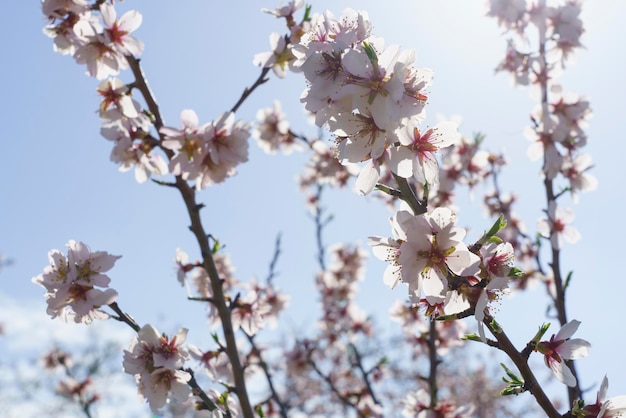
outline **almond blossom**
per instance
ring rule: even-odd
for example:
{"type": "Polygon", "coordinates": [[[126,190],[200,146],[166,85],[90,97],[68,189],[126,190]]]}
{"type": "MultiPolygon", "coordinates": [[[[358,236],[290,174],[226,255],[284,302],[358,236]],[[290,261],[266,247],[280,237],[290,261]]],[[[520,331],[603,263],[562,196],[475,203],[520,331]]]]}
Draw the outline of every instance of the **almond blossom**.
{"type": "Polygon", "coordinates": [[[166,127],[161,128],[160,132],[164,137],[162,144],[165,148],[176,151],[170,162],[170,169],[173,175],[180,175],[184,180],[193,179],[198,190],[203,189],[210,185],[223,182],[226,178],[236,174],[236,166],[248,160],[248,141],[250,124],[236,121],[233,112],[222,113],[216,120],[200,126],[198,118],[194,111],[186,109],[181,112],[182,129],[166,127]]]}
{"type": "Polygon", "coordinates": [[[607,399],[608,385],[608,379],[605,375],[597,393],[596,402],[593,404],[586,405],[581,409],[573,408],[573,416],[583,416],[587,418],[613,418],[622,417],[626,412],[626,395],[620,395],[607,399]]]}
{"type": "Polygon", "coordinates": [[[278,78],[284,78],[286,75],[285,70],[293,64],[294,58],[290,50],[290,46],[284,36],[280,35],[279,33],[273,32],[270,36],[270,41],[271,51],[262,53],[256,54],[253,60],[253,64],[265,68],[271,68],[278,78]]]}
{"type": "Polygon", "coordinates": [[[429,213],[419,216],[415,216],[405,211],[399,211],[390,219],[395,239],[386,239],[379,237],[370,237],[369,245],[382,248],[374,250],[374,254],[392,264],[385,273],[386,283],[394,286],[399,280],[409,284],[409,296],[413,302],[419,302],[422,291],[428,303],[432,305],[446,301],[449,275],[472,276],[480,271],[480,258],[469,251],[462,241],[466,233],[464,229],[454,226],[455,214],[449,208],[438,208],[429,213]]]}
{"type": "Polygon", "coordinates": [[[112,106],[118,109],[122,115],[128,118],[134,118],[138,117],[138,113],[132,100],[129,94],[129,90],[127,86],[117,78],[111,78],[103,81],[98,87],[97,91],[103,98],[99,108],[101,116],[112,106]]]}
{"type": "Polygon", "coordinates": [[[459,124],[451,122],[441,122],[422,134],[418,127],[411,123],[399,130],[398,135],[401,146],[391,149],[390,169],[401,177],[406,178],[415,177],[418,182],[438,185],[439,166],[435,156],[436,152],[457,143],[461,137],[457,130],[459,124]]]}
{"type": "Polygon", "coordinates": [[[547,213],[548,217],[538,221],[537,228],[539,233],[543,236],[550,239],[553,248],[558,250],[563,247],[563,242],[567,242],[571,244],[578,242],[581,237],[577,229],[569,225],[574,219],[574,211],[568,208],[564,209],[557,205],[555,200],[549,202],[549,207],[547,213]]]}
{"type": "Polygon", "coordinates": [[[44,273],[34,277],[32,281],[46,288],[46,296],[48,305],[47,312],[52,318],[59,317],[65,320],[71,319],[78,323],[91,323],[93,319],[105,319],[110,316],[99,308],[110,304],[117,299],[118,294],[115,290],[107,288],[111,279],[104,273],[112,268],[116,260],[120,258],[101,251],[92,252],[85,244],[79,241],[70,240],[67,244],[68,250],[67,257],[58,250],[51,250],[48,255],[50,265],[44,268],[44,273]]]}
{"type": "Polygon", "coordinates": [[[289,122],[286,120],[279,101],[275,100],[272,108],[268,108],[260,109],[257,113],[258,126],[253,130],[253,136],[256,138],[259,145],[266,153],[272,154],[281,149],[287,156],[294,150],[301,150],[302,146],[297,142],[297,138],[289,131],[289,122]]]}
{"type": "Polygon", "coordinates": [[[543,354],[546,365],[551,369],[555,377],[560,381],[570,387],[574,387],[577,383],[576,379],[567,365],[564,360],[573,360],[588,356],[591,345],[588,341],[581,339],[570,339],[576,331],[581,323],[576,320],[571,320],[561,328],[557,334],[552,335],[549,341],[542,341],[537,344],[535,350],[543,354]]]}
{"type": "Polygon", "coordinates": [[[127,11],[118,21],[114,6],[111,4],[103,3],[100,7],[100,11],[102,15],[105,26],[104,33],[106,38],[113,46],[116,51],[123,55],[132,55],[136,57],[141,55],[144,46],[142,42],[130,35],[134,31],[142,24],[142,15],[135,10],[127,11]]]}
{"type": "Polygon", "coordinates": [[[164,406],[170,396],[181,402],[187,400],[192,391],[186,383],[191,379],[191,375],[184,371],[180,370],[189,357],[189,353],[182,345],[186,339],[187,329],[180,329],[178,333],[170,339],[166,334],[160,334],[152,325],[144,325],[139,331],[137,336],[131,344],[129,350],[124,350],[123,368],[125,372],[134,375],[138,383],[139,394],[146,399],[154,413],[164,406]]]}

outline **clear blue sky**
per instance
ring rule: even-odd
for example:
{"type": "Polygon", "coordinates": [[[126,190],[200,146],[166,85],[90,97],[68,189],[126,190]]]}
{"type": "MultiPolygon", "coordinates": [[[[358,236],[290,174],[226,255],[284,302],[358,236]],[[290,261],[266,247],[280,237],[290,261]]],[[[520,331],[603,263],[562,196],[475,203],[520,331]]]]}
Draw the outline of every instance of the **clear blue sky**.
{"type": "MultiPolygon", "coordinates": [[[[97,82],[70,58],[53,53],[51,40],[42,34],[43,21],[38,2],[21,1],[5,6],[8,18],[0,31],[5,41],[0,77],[4,80],[0,164],[1,182],[0,252],[15,262],[0,273],[0,318],[6,330],[5,342],[29,336],[28,325],[15,319],[15,304],[45,311],[42,289],[29,281],[47,264],[47,252],[73,239],[86,241],[93,249],[124,255],[110,274],[120,295],[119,303],[141,323],[149,322],[170,333],[179,325],[191,325],[190,341],[206,341],[207,335],[194,335],[194,326],[205,334],[203,307],[186,302],[185,293],[174,277],[172,260],[177,246],[198,257],[180,198],[173,190],[135,182],[132,171],[121,175],[109,160],[111,144],[99,135],[97,82]]],[[[620,46],[626,36],[626,3],[596,0],[583,4],[584,47],[561,80],[566,89],[588,96],[594,113],[588,132],[588,149],[596,163],[593,173],[600,181],[598,191],[581,195],[574,222],[584,239],[564,249],[564,271],[575,271],[569,302],[569,316],[583,322],[577,335],[592,342],[591,356],[578,362],[584,388],[597,383],[609,372],[611,395],[626,394],[626,364],[621,359],[621,348],[626,342],[620,274],[622,257],[623,157],[626,147],[622,139],[626,65],[620,46]]],[[[518,211],[532,232],[544,205],[538,166],[525,157],[528,144],[522,133],[534,104],[525,90],[512,88],[507,75],[495,75],[493,70],[504,54],[505,42],[494,20],[484,17],[484,3],[458,0],[428,1],[325,1],[312,2],[314,11],[332,10],[338,16],[346,6],[368,11],[376,34],[417,52],[417,65],[435,70],[427,121],[432,126],[436,114],[463,116],[462,131],[468,135],[480,131],[487,135],[487,148],[507,151],[510,165],[503,177],[502,187],[519,195],[518,211]]],[[[255,80],[259,70],[252,65],[253,54],[268,50],[271,31],[283,32],[282,22],[260,12],[260,7],[275,7],[273,3],[242,1],[220,2],[186,1],[173,8],[172,3],[131,0],[118,4],[120,12],[134,7],[144,15],[143,25],[136,33],[146,46],[141,60],[168,125],[178,127],[180,110],[193,107],[205,123],[233,105],[244,87],[255,80]]],[[[311,325],[317,316],[317,301],[311,297],[316,266],[314,229],[294,179],[306,156],[267,156],[251,142],[250,162],[240,167],[238,176],[201,193],[207,230],[226,244],[240,280],[266,276],[276,234],[283,233],[283,252],[276,284],[292,295],[291,308],[286,312],[285,331],[311,325]]],[[[368,235],[389,235],[388,212],[376,202],[346,192],[329,194],[328,205],[336,218],[325,237],[326,243],[360,241],[364,246],[368,235]]],[[[253,121],[258,107],[267,107],[278,97],[295,130],[315,135],[316,129],[306,124],[298,99],[305,83],[298,74],[289,74],[285,80],[272,79],[243,106],[236,117],[253,121]]],[[[544,319],[546,301],[541,288],[529,295],[518,295],[503,304],[498,318],[519,344],[525,343],[544,319]]],[[[360,305],[382,318],[394,298],[405,298],[404,287],[391,291],[382,284],[383,263],[371,256],[360,305]]],[[[490,224],[482,215],[480,195],[472,202],[464,201],[459,212],[460,224],[471,227],[470,240],[490,224]]],[[[122,73],[121,79],[130,82],[130,73],[122,73]]]]}

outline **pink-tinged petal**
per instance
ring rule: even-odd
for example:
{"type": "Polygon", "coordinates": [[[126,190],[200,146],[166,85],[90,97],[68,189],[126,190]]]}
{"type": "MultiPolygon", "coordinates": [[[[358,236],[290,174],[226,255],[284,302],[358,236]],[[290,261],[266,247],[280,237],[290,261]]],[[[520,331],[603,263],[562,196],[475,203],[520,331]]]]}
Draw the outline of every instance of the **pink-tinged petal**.
{"type": "Polygon", "coordinates": [[[409,146],[413,144],[416,124],[414,123],[409,123],[397,130],[397,136],[400,143],[405,146],[409,146]]]}
{"type": "Polygon", "coordinates": [[[588,356],[591,345],[589,342],[583,339],[577,339],[579,338],[566,341],[557,348],[558,353],[562,358],[571,360],[586,357],[588,356]]]}
{"type": "Polygon", "coordinates": [[[555,341],[566,340],[572,336],[577,330],[581,323],[580,321],[576,320],[570,320],[567,324],[563,325],[555,336],[555,341]]]}
{"type": "Polygon", "coordinates": [[[604,403],[600,412],[596,418],[613,418],[622,416],[626,411],[626,395],[620,395],[611,398],[604,403]]]}
{"type": "Polygon", "coordinates": [[[363,140],[357,141],[353,141],[349,139],[346,139],[338,145],[338,157],[342,164],[346,162],[350,162],[357,163],[365,160],[370,154],[372,150],[371,146],[366,143],[368,142],[363,140]]]}
{"type": "Polygon", "coordinates": [[[354,49],[349,49],[342,57],[342,64],[345,70],[349,73],[355,76],[368,79],[370,78],[373,71],[372,64],[365,52],[361,52],[354,49]]]}
{"type": "Polygon", "coordinates": [[[125,13],[120,19],[118,23],[119,29],[125,32],[132,32],[139,28],[142,23],[142,16],[137,10],[132,10],[125,13]]]}
{"type": "Polygon", "coordinates": [[[436,232],[440,231],[447,227],[454,222],[455,215],[449,208],[443,207],[439,207],[432,211],[428,216],[431,225],[435,228],[436,232]]]}
{"type": "Polygon", "coordinates": [[[414,174],[416,170],[415,163],[415,155],[410,149],[401,146],[389,150],[389,160],[387,161],[387,165],[390,170],[402,178],[411,178],[414,174]]]}
{"type": "Polygon", "coordinates": [[[398,250],[398,245],[396,241],[390,238],[374,236],[368,237],[368,245],[372,247],[372,251],[377,258],[383,261],[390,261],[395,259],[397,250],[398,250]]]}
{"type": "Polygon", "coordinates": [[[447,280],[441,273],[437,268],[430,268],[422,275],[423,277],[422,285],[424,293],[426,297],[445,298],[445,294],[447,289],[447,280]]]}
{"type": "Polygon", "coordinates": [[[144,49],[144,45],[143,42],[135,38],[131,37],[125,37],[124,42],[124,46],[127,52],[131,55],[136,56],[136,57],[141,55],[144,49]]]}
{"type": "Polygon", "coordinates": [[[461,135],[458,131],[458,123],[451,121],[446,121],[438,123],[435,127],[432,128],[433,134],[432,132],[433,138],[429,142],[437,146],[438,149],[444,148],[457,143],[460,139],[461,135]]]}
{"type": "Polygon", "coordinates": [[[142,327],[138,333],[138,339],[145,342],[149,345],[156,346],[160,344],[160,335],[156,329],[151,325],[147,324],[142,327]]]}
{"type": "Polygon", "coordinates": [[[401,267],[398,265],[391,264],[387,266],[384,272],[383,278],[383,282],[392,289],[396,287],[402,280],[401,273],[401,267]]]}
{"type": "Polygon", "coordinates": [[[374,188],[380,177],[380,166],[374,163],[371,159],[360,171],[354,186],[357,193],[362,196],[368,195],[374,188]]]}
{"type": "Polygon", "coordinates": [[[598,391],[597,398],[598,402],[604,402],[606,399],[607,394],[608,390],[608,377],[605,375],[601,383],[601,385],[598,391]]]}
{"type": "Polygon", "coordinates": [[[272,51],[268,52],[264,52],[255,54],[253,58],[253,65],[258,66],[265,68],[269,68],[273,65],[275,61],[275,57],[274,53],[272,51]]]}
{"type": "Polygon", "coordinates": [[[572,223],[575,218],[575,212],[570,208],[565,208],[557,207],[555,213],[557,219],[566,224],[572,223]]]}
{"type": "Polygon", "coordinates": [[[107,27],[112,27],[116,20],[116,12],[114,6],[110,4],[104,3],[100,5],[100,11],[104,22],[107,27]]]}
{"type": "Polygon", "coordinates": [[[472,276],[478,274],[480,271],[480,258],[466,249],[458,251],[458,247],[455,252],[446,258],[446,264],[452,272],[460,276],[472,276]]]}
{"type": "Polygon", "coordinates": [[[183,402],[187,400],[191,392],[189,385],[186,383],[191,379],[191,375],[189,373],[179,370],[175,370],[174,372],[176,379],[172,383],[170,389],[174,398],[181,402],[183,402]]]}
{"type": "MultiPolygon", "coordinates": [[[[190,109],[184,109],[181,113],[181,123],[183,127],[192,130],[196,130],[199,124],[199,120],[197,115],[195,111],[190,109]]],[[[162,128],[165,129],[167,128],[162,128]]]]}
{"type": "Polygon", "coordinates": [[[577,242],[581,239],[581,235],[578,230],[570,226],[566,226],[563,230],[562,232],[562,236],[565,241],[571,244],[573,244],[577,242]]]}
{"type": "Polygon", "coordinates": [[[537,232],[541,235],[545,237],[549,237],[550,235],[550,224],[548,220],[546,219],[539,219],[537,222],[537,232]]]}
{"type": "Polygon", "coordinates": [[[577,382],[570,369],[566,366],[564,362],[551,361],[549,365],[555,377],[561,382],[565,384],[570,387],[575,387],[577,382]]]}

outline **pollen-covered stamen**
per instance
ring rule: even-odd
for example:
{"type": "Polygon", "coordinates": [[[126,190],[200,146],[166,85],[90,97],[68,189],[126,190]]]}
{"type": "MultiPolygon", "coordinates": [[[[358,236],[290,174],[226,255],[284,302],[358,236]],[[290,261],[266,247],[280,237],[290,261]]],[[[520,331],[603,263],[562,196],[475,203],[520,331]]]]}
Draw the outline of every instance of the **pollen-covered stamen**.
{"type": "Polygon", "coordinates": [[[80,285],[74,282],[70,287],[67,293],[69,300],[73,301],[84,300],[88,300],[88,292],[93,289],[93,287],[85,286],[80,285]]]}
{"type": "Polygon", "coordinates": [[[437,237],[433,235],[432,242],[432,246],[427,250],[418,251],[417,255],[420,258],[426,259],[426,265],[424,271],[432,268],[436,268],[446,275],[448,274],[448,268],[446,264],[447,257],[451,255],[456,250],[454,246],[447,249],[442,249],[438,247],[437,242],[437,237]]]}
{"type": "Polygon", "coordinates": [[[361,122],[360,128],[356,134],[356,136],[366,138],[364,137],[368,137],[367,146],[372,146],[380,134],[385,132],[385,130],[378,127],[372,117],[365,116],[365,115],[358,114],[354,116],[361,122]]]}
{"type": "Polygon", "coordinates": [[[186,137],[180,151],[181,152],[186,154],[188,160],[192,160],[196,155],[200,154],[202,147],[200,142],[198,138],[194,136],[186,137]]]}
{"type": "Polygon", "coordinates": [[[435,131],[431,129],[427,131],[423,136],[417,127],[415,127],[413,133],[413,142],[411,146],[410,146],[416,153],[424,155],[428,155],[435,152],[439,149],[437,146],[432,143],[435,135],[435,131]]]}

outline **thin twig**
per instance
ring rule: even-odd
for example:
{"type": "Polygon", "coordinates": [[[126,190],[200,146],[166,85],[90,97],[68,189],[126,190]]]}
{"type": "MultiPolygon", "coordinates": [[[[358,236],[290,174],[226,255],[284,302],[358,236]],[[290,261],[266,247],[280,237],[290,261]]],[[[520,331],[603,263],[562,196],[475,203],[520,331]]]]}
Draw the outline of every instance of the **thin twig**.
{"type": "Polygon", "coordinates": [[[263,357],[261,352],[256,345],[254,340],[254,336],[250,335],[246,332],[244,332],[252,348],[252,352],[259,360],[259,364],[263,371],[269,386],[271,394],[271,398],[278,406],[281,418],[287,418],[288,416],[287,410],[288,408],[285,404],[280,398],[276,389],[273,382],[273,378],[268,366],[263,357]]]}
{"type": "Polygon", "coordinates": [[[483,322],[498,341],[498,348],[507,354],[507,355],[517,367],[525,382],[524,388],[530,392],[535,398],[537,402],[549,418],[561,418],[561,414],[556,409],[541,387],[529,366],[526,358],[517,350],[504,331],[499,325],[495,326],[495,321],[491,316],[486,314],[483,322]]]}

